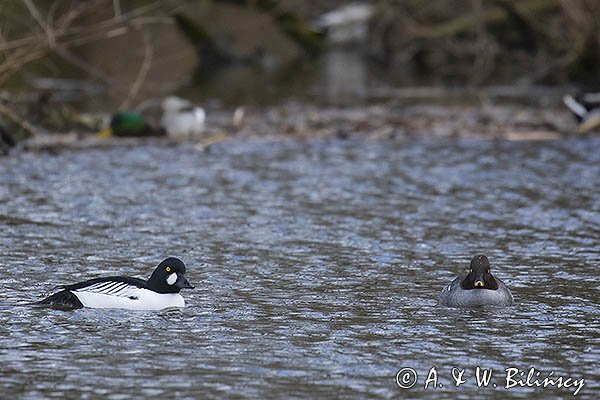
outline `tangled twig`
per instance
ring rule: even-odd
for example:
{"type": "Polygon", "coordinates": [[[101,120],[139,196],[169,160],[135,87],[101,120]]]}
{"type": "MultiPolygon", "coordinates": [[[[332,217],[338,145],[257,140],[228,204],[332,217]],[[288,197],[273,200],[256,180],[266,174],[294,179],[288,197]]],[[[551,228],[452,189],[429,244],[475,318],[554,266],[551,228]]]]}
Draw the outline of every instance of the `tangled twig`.
{"type": "MultiPolygon", "coordinates": [[[[34,0],[22,0],[25,12],[33,22],[24,22],[28,29],[13,29],[15,26],[8,26],[9,20],[5,20],[0,23],[0,71],[0,84],[7,81],[25,65],[40,59],[50,53],[55,53],[71,64],[85,71],[95,78],[110,84],[111,80],[107,74],[73,54],[72,48],[95,41],[117,37],[128,33],[132,26],[141,29],[142,25],[172,23],[168,15],[173,6],[157,0],[129,10],[123,10],[120,0],[93,0],[85,2],[75,2],[66,10],[61,10],[60,15],[55,15],[59,2],[55,0],[46,11],[36,6],[34,0]],[[109,8],[113,10],[113,14],[108,18],[97,20],[98,10],[109,8]],[[3,32],[17,32],[7,37],[3,32]]],[[[144,62],[136,80],[132,85],[132,91],[124,101],[126,104],[138,92],[147,74],[153,51],[146,46],[144,62]]]]}
{"type": "Polygon", "coordinates": [[[141,87],[145,80],[152,63],[153,55],[153,47],[150,39],[150,35],[147,30],[143,30],[142,35],[144,46],[144,58],[141,65],[135,80],[131,86],[127,96],[121,104],[119,109],[125,109],[129,107],[132,101],[137,95],[141,87]]]}

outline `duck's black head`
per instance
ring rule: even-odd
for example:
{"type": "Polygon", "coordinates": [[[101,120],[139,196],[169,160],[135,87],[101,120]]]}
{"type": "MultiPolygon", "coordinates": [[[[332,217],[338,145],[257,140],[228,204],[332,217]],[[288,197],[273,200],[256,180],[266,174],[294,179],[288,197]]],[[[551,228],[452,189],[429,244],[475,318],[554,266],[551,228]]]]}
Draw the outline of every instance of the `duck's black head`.
{"type": "Polygon", "coordinates": [[[477,255],[471,259],[470,268],[469,273],[461,283],[461,287],[466,290],[473,289],[487,289],[494,290],[498,289],[498,284],[497,282],[490,272],[490,266],[488,258],[484,255],[477,255]]]}
{"type": "Polygon", "coordinates": [[[186,272],[185,264],[180,259],[173,257],[169,257],[162,261],[157,267],[147,282],[148,288],[159,293],[177,293],[184,288],[194,288],[188,281],[185,274],[186,272]]]}

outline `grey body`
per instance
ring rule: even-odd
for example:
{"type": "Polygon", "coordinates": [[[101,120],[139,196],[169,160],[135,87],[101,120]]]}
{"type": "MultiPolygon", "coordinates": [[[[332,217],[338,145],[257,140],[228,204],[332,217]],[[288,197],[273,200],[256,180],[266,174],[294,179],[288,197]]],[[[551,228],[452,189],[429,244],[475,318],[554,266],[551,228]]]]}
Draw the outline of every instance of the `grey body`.
{"type": "Polygon", "coordinates": [[[492,306],[500,307],[512,305],[514,301],[511,292],[499,278],[494,278],[498,284],[498,289],[494,290],[481,288],[473,289],[462,289],[461,282],[465,279],[465,275],[456,278],[447,286],[442,291],[440,297],[440,304],[450,307],[469,307],[492,306]]]}

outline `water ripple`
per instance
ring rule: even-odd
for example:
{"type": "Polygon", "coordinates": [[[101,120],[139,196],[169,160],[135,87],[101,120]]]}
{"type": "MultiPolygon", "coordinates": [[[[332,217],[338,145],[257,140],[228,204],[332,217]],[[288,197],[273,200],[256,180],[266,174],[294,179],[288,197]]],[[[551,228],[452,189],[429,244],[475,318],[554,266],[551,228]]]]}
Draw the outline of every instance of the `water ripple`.
{"type": "Polygon", "coordinates": [[[596,398],[600,379],[600,317],[598,276],[600,227],[600,139],[584,138],[544,143],[427,139],[399,142],[318,139],[279,141],[239,141],[216,145],[204,154],[184,146],[162,147],[150,144],[138,147],[19,156],[0,160],[0,242],[3,252],[0,304],[0,387],[17,398],[228,398],[391,398],[406,397],[464,399],[483,395],[487,398],[526,398],[534,393],[550,397],[571,395],[568,389],[479,389],[473,381],[453,389],[450,368],[467,368],[471,376],[475,367],[496,368],[498,375],[510,366],[587,379],[579,398],[596,398]],[[156,262],[168,254],[178,255],[188,263],[190,279],[198,289],[184,293],[188,307],[159,313],[106,310],[51,311],[27,306],[56,285],[108,274],[148,276],[156,262]],[[467,268],[471,254],[487,252],[496,272],[513,290],[517,305],[508,309],[456,310],[436,307],[436,298],[442,287],[467,268]],[[419,386],[404,392],[395,385],[395,374],[402,367],[414,367],[421,376],[419,386]],[[445,387],[423,391],[424,375],[435,364],[445,387]]]}

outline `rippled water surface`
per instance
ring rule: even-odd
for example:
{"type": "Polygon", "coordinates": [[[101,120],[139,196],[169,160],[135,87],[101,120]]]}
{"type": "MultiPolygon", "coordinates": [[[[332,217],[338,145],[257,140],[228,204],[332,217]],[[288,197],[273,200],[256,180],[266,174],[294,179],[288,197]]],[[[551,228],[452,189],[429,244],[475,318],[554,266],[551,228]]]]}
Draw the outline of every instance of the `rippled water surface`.
{"type": "Polygon", "coordinates": [[[571,397],[575,388],[505,388],[505,368],[536,369],[541,380],[554,370],[554,377],[586,378],[578,398],[598,398],[600,391],[600,255],[600,139],[588,138],[542,143],[431,139],[384,141],[352,140],[242,140],[217,144],[205,153],[188,146],[148,143],[141,146],[22,155],[0,159],[0,248],[2,252],[0,306],[0,388],[12,398],[28,399],[99,398],[109,399],[156,398],[444,398],[571,397]],[[177,255],[187,263],[189,279],[197,288],[182,292],[188,305],[181,311],[145,312],[83,309],[71,312],[32,308],[25,303],[40,299],[55,286],[104,275],[149,276],[156,264],[167,255],[177,255]],[[489,255],[493,272],[511,287],[517,304],[511,308],[466,310],[439,308],[435,302],[442,287],[467,268],[471,256],[480,252],[489,255]],[[400,389],[395,374],[406,366],[418,372],[418,384],[411,389],[400,389]],[[490,387],[478,389],[474,376],[476,366],[495,369],[490,387]],[[423,389],[426,376],[434,365],[442,387],[423,389]],[[453,387],[451,368],[466,368],[464,385],[453,387]]]}

